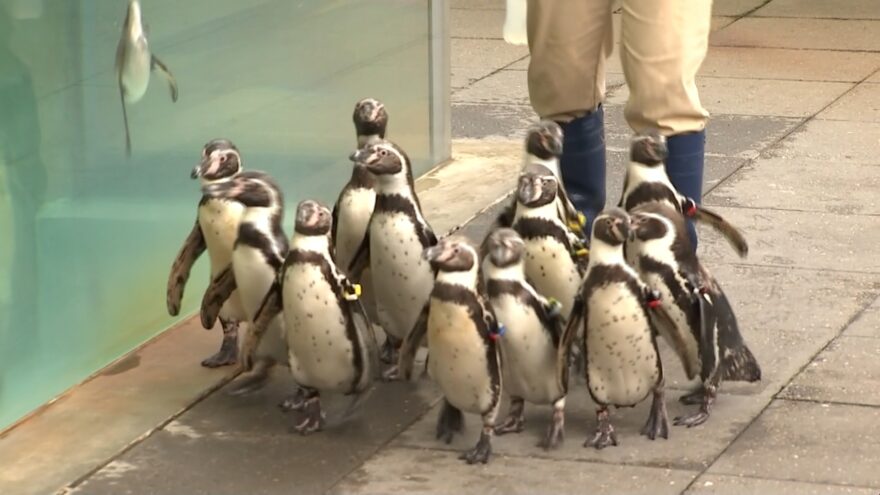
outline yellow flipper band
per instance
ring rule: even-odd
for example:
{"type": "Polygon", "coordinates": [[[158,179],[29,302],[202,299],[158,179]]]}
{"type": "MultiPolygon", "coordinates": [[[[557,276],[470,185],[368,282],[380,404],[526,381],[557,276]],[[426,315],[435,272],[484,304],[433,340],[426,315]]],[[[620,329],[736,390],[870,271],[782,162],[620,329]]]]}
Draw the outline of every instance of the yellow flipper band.
{"type": "Polygon", "coordinates": [[[580,248],[575,251],[575,255],[578,256],[582,256],[580,257],[586,256],[589,254],[589,250],[586,248],[580,248]]]}
{"type": "Polygon", "coordinates": [[[578,221],[580,225],[581,226],[585,226],[586,222],[586,218],[584,214],[580,212],[578,212],[578,221]]]}
{"type": "Polygon", "coordinates": [[[344,291],[344,298],[349,301],[353,301],[358,299],[362,293],[362,289],[360,284],[352,284],[348,290],[344,291]]]}

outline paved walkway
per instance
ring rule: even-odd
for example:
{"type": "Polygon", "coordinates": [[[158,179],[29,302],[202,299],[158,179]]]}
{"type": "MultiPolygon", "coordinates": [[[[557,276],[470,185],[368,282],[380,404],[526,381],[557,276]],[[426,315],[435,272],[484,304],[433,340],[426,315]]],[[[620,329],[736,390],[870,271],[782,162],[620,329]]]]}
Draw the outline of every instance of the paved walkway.
{"type": "MultiPolygon", "coordinates": [[[[725,384],[709,423],[693,429],[674,428],[669,439],[651,442],[638,435],[648,405],[613,412],[622,445],[600,451],[580,447],[594,426],[593,409],[581,384],[575,385],[568,401],[566,443],[557,451],[546,453],[534,446],[547,424],[548,408],[527,407],[527,431],[495,440],[495,458],[486,466],[466,466],[455,457],[476,440],[478,419],[470,416],[467,432],[448,448],[432,438],[438,394],[431,383],[383,385],[371,398],[362,417],[305,439],[285,433],[292,420],[274,408],[290,384],[281,373],[264,392],[238,399],[216,391],[73,488],[76,493],[423,493],[718,493],[877,494],[880,485],[880,265],[880,158],[880,7],[875,0],[716,0],[710,52],[699,81],[702,99],[713,115],[709,128],[706,202],[746,231],[752,249],[748,259],[741,260],[711,231],[702,231],[700,255],[721,282],[735,306],[745,337],[762,364],[765,380],[754,385],[725,384]]],[[[500,41],[503,0],[456,0],[452,14],[453,120],[457,154],[516,156],[523,128],[534,119],[525,90],[527,50],[500,41]]],[[[610,64],[608,106],[609,198],[618,194],[629,131],[621,117],[626,90],[615,54],[610,64]]],[[[437,208],[480,194],[459,186],[441,172],[423,183],[437,208]]],[[[672,357],[667,357],[670,417],[684,411],[674,398],[688,387],[672,357]]],[[[476,238],[485,231],[486,214],[469,223],[466,231],[476,238]]],[[[443,218],[443,210],[428,210],[429,219],[443,218]]],[[[329,401],[331,413],[341,403],[329,401]]]]}

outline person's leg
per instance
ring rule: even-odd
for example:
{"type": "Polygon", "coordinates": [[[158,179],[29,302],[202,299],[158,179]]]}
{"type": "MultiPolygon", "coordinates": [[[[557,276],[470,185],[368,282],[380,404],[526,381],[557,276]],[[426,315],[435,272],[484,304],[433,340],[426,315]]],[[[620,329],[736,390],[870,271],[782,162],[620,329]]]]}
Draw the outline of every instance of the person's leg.
{"type": "MultiPolygon", "coordinates": [[[[621,60],[630,94],[624,113],[629,124],[637,133],[649,128],[656,128],[667,137],[669,153],[666,169],[672,183],[681,193],[699,203],[701,199],[704,162],[705,127],[708,116],[699,99],[695,78],[707,52],[711,18],[711,1],[699,0],[623,0],[621,35],[621,60]]],[[[688,230],[696,250],[697,239],[693,222],[688,221],[688,230]]]]}
{"type": "Polygon", "coordinates": [[[529,0],[527,18],[530,57],[528,84],[531,103],[538,116],[559,122],[563,130],[563,152],[560,162],[562,179],[574,206],[586,216],[589,225],[605,204],[605,147],[603,110],[601,106],[605,91],[605,61],[612,47],[611,0],[529,0]]]}

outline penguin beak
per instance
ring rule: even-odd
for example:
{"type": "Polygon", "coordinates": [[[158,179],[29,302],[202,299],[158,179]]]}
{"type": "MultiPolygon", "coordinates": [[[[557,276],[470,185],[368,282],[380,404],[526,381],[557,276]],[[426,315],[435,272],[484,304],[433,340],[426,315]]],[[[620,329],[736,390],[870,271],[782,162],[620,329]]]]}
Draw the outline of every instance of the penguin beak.
{"type": "Polygon", "coordinates": [[[634,230],[630,228],[630,224],[631,220],[627,219],[616,219],[614,223],[614,227],[618,234],[618,236],[621,241],[625,241],[631,238],[631,237],[634,232],[634,230]]]}
{"type": "Polygon", "coordinates": [[[360,164],[365,164],[369,158],[373,156],[369,149],[365,147],[366,148],[361,148],[353,152],[349,157],[350,161],[360,164]]]}
{"type": "Polygon", "coordinates": [[[210,166],[212,162],[212,158],[209,156],[205,156],[199,164],[194,167],[191,173],[191,179],[196,179],[201,177],[206,169],[210,166]]]}
{"type": "Polygon", "coordinates": [[[436,261],[443,254],[444,250],[444,246],[442,244],[438,244],[427,248],[423,251],[423,258],[429,261],[436,261]]]}

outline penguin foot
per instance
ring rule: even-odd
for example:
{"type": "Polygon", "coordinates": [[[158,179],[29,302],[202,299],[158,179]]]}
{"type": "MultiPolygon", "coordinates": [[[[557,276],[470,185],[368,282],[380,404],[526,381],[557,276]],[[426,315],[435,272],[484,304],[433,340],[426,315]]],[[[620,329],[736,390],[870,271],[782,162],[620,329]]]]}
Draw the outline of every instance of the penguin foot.
{"type": "Polygon", "coordinates": [[[551,424],[548,428],[545,437],[539,442],[538,446],[546,450],[556,449],[564,440],[564,411],[561,409],[555,409],[553,415],[553,420],[551,424]]]}
{"type": "Polygon", "coordinates": [[[523,431],[525,420],[523,412],[524,412],[524,400],[520,398],[512,398],[508,415],[504,422],[500,425],[494,427],[494,433],[497,435],[502,435],[508,433],[518,433],[523,431]]]}
{"type": "Polygon", "coordinates": [[[236,364],[238,359],[238,341],[237,334],[233,334],[231,335],[224,335],[222,343],[219,351],[213,355],[203,360],[201,363],[202,367],[213,368],[236,364]]]}
{"type": "Polygon", "coordinates": [[[264,387],[268,380],[269,373],[269,369],[273,363],[268,360],[263,359],[257,361],[251,370],[241,374],[233,381],[227,393],[232,396],[239,396],[248,394],[257,391],[264,387]]]}
{"type": "Polygon", "coordinates": [[[304,410],[305,412],[305,418],[298,424],[291,428],[291,433],[298,433],[304,436],[322,430],[325,422],[325,416],[321,408],[319,396],[316,395],[305,400],[304,410]]]}
{"type": "Polygon", "coordinates": [[[588,440],[584,443],[584,447],[592,446],[598,450],[600,450],[610,445],[617,446],[618,442],[616,433],[610,421],[609,413],[606,407],[597,411],[598,426],[595,434],[593,438],[588,440]]]}
{"type": "Polygon", "coordinates": [[[710,415],[710,409],[715,400],[717,388],[713,386],[702,388],[703,393],[700,398],[702,399],[699,410],[694,414],[676,417],[673,423],[677,426],[687,426],[688,428],[700,425],[707,421],[710,415]]]}
{"type": "Polygon", "coordinates": [[[444,406],[439,416],[436,431],[436,438],[441,439],[447,444],[451,443],[454,434],[463,431],[464,419],[462,412],[458,409],[451,405],[448,401],[444,401],[444,406]]]}
{"type": "Polygon", "coordinates": [[[697,389],[678,398],[682,404],[689,405],[695,405],[704,403],[706,391],[704,387],[701,384],[697,389]]]}
{"type": "Polygon", "coordinates": [[[469,464],[481,463],[486,464],[488,461],[492,451],[491,442],[491,437],[493,429],[490,425],[489,427],[484,427],[479,440],[475,447],[471,450],[464,452],[458,458],[464,460],[469,464]]]}
{"type": "Polygon", "coordinates": [[[382,380],[386,382],[390,382],[400,380],[401,376],[400,371],[398,365],[395,364],[388,368],[382,372],[382,380]]]}
{"type": "Polygon", "coordinates": [[[641,434],[646,436],[651,440],[655,440],[658,436],[668,440],[669,428],[669,424],[664,397],[663,388],[659,388],[655,389],[650,413],[646,423],[642,429],[641,434]]]}
{"type": "Polygon", "coordinates": [[[306,404],[305,394],[302,388],[298,388],[296,392],[279,403],[278,406],[284,413],[295,411],[304,411],[306,404]]]}

